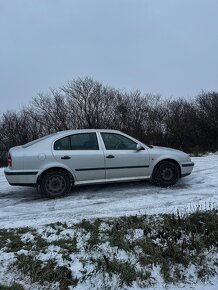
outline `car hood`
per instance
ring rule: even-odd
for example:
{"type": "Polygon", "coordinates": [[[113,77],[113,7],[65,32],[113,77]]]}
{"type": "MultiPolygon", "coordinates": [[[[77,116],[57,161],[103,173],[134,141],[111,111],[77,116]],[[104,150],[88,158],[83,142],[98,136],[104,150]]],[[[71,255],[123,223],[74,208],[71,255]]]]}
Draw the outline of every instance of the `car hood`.
{"type": "Polygon", "coordinates": [[[164,151],[162,150],[167,151],[168,151],[180,153],[184,153],[184,152],[177,149],[165,147],[152,145],[153,148],[151,149],[153,149],[164,151]]]}
{"type": "Polygon", "coordinates": [[[185,161],[189,160],[188,155],[189,157],[189,155],[182,151],[176,149],[165,147],[158,146],[154,146],[152,145],[149,149],[150,154],[153,155],[163,155],[161,154],[168,156],[176,156],[181,159],[181,157],[185,161]]]}

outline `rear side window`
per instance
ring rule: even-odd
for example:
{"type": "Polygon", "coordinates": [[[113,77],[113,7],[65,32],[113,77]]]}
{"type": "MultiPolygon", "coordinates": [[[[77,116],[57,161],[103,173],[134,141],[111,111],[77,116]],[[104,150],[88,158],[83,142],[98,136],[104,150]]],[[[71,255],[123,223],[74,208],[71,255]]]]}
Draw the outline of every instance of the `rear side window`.
{"type": "Polygon", "coordinates": [[[54,150],[71,150],[70,141],[70,137],[68,136],[63,138],[62,138],[56,141],[54,145],[54,150]]]}
{"type": "Polygon", "coordinates": [[[70,136],[71,145],[71,149],[74,150],[99,150],[97,138],[96,133],[83,133],[81,134],[75,134],[70,136]]]}
{"type": "Polygon", "coordinates": [[[114,133],[101,133],[105,146],[107,150],[136,150],[136,148],[137,144],[135,142],[128,138],[122,135],[114,133]]]}
{"type": "Polygon", "coordinates": [[[40,138],[27,143],[23,145],[22,144],[22,148],[26,148],[37,143],[46,139],[52,136],[57,134],[58,133],[54,133],[46,136],[44,136],[40,138]]]}
{"type": "Polygon", "coordinates": [[[54,145],[54,150],[99,150],[99,148],[96,133],[83,133],[79,134],[74,134],[70,136],[65,137],[56,141],[54,145]]]}

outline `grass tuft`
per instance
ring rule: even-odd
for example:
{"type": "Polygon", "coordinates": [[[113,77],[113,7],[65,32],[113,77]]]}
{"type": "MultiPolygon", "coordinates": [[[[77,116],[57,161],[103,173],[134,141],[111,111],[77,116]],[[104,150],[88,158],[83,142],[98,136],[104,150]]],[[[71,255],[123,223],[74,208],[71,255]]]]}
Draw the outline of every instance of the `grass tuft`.
{"type": "Polygon", "coordinates": [[[17,260],[14,264],[15,267],[22,272],[25,276],[29,276],[32,282],[38,282],[42,284],[46,282],[50,283],[59,282],[59,288],[63,290],[68,289],[68,286],[73,285],[75,286],[77,284],[78,280],[72,277],[72,275],[71,270],[64,266],[58,266],[54,260],[49,260],[45,262],[43,262],[30,255],[23,255],[23,254],[17,256],[17,260]]]}
{"type": "Polygon", "coordinates": [[[111,289],[110,281],[114,281],[115,277],[119,277],[118,282],[120,288],[132,286],[134,281],[140,287],[155,285],[155,278],[151,275],[154,268],[160,269],[160,275],[166,285],[190,282],[190,276],[188,270],[191,266],[197,280],[206,281],[218,273],[218,262],[217,258],[218,250],[218,211],[213,209],[205,211],[198,210],[188,215],[176,214],[164,214],[156,216],[134,216],[105,220],[97,219],[93,221],[84,220],[77,224],[69,226],[61,223],[51,224],[43,228],[42,235],[30,228],[12,229],[8,230],[0,229],[0,251],[8,253],[13,253],[16,257],[12,265],[33,283],[37,282],[43,286],[46,281],[49,285],[58,282],[60,290],[83,283],[87,278],[92,282],[95,276],[104,277],[103,289],[111,289]],[[52,246],[58,246],[51,255],[44,255],[54,250],[52,246]],[[26,254],[18,252],[22,249],[27,250],[26,254]],[[52,231],[52,240],[49,240],[49,235],[52,231]],[[43,262],[39,257],[43,254],[43,262]],[[73,264],[77,265],[75,270],[73,264]]]}
{"type": "Polygon", "coordinates": [[[12,285],[8,286],[0,284],[0,290],[24,290],[23,286],[17,283],[13,283],[12,285]]]}

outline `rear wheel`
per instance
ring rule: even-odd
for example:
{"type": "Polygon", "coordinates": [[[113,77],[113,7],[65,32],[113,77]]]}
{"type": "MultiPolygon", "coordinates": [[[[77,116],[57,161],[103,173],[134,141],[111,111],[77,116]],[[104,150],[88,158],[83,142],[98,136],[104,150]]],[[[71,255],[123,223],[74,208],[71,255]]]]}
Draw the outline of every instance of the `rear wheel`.
{"type": "Polygon", "coordinates": [[[157,165],[157,166],[154,170],[152,178],[152,182],[163,187],[171,186],[175,184],[178,181],[180,173],[178,165],[177,165],[173,162],[168,161],[164,161],[157,165]]]}
{"type": "Polygon", "coordinates": [[[40,184],[41,193],[42,195],[50,198],[54,198],[66,195],[67,194],[68,194],[71,188],[71,182],[70,178],[68,174],[62,171],[53,171],[46,173],[42,178],[40,184]]]}

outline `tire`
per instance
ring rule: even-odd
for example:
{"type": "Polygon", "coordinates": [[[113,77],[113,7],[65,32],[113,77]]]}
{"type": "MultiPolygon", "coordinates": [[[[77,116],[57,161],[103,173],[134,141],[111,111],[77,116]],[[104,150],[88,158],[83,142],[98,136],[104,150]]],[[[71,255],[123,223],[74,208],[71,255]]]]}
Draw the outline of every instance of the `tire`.
{"type": "Polygon", "coordinates": [[[162,187],[166,187],[175,185],[179,179],[180,173],[178,165],[177,165],[173,162],[167,161],[163,161],[155,167],[153,174],[151,179],[152,183],[156,184],[162,187]]]}
{"type": "Polygon", "coordinates": [[[47,173],[42,177],[40,184],[41,195],[45,197],[51,198],[55,198],[63,196],[68,194],[71,188],[71,183],[70,176],[66,173],[62,171],[51,171],[47,173]]]}

